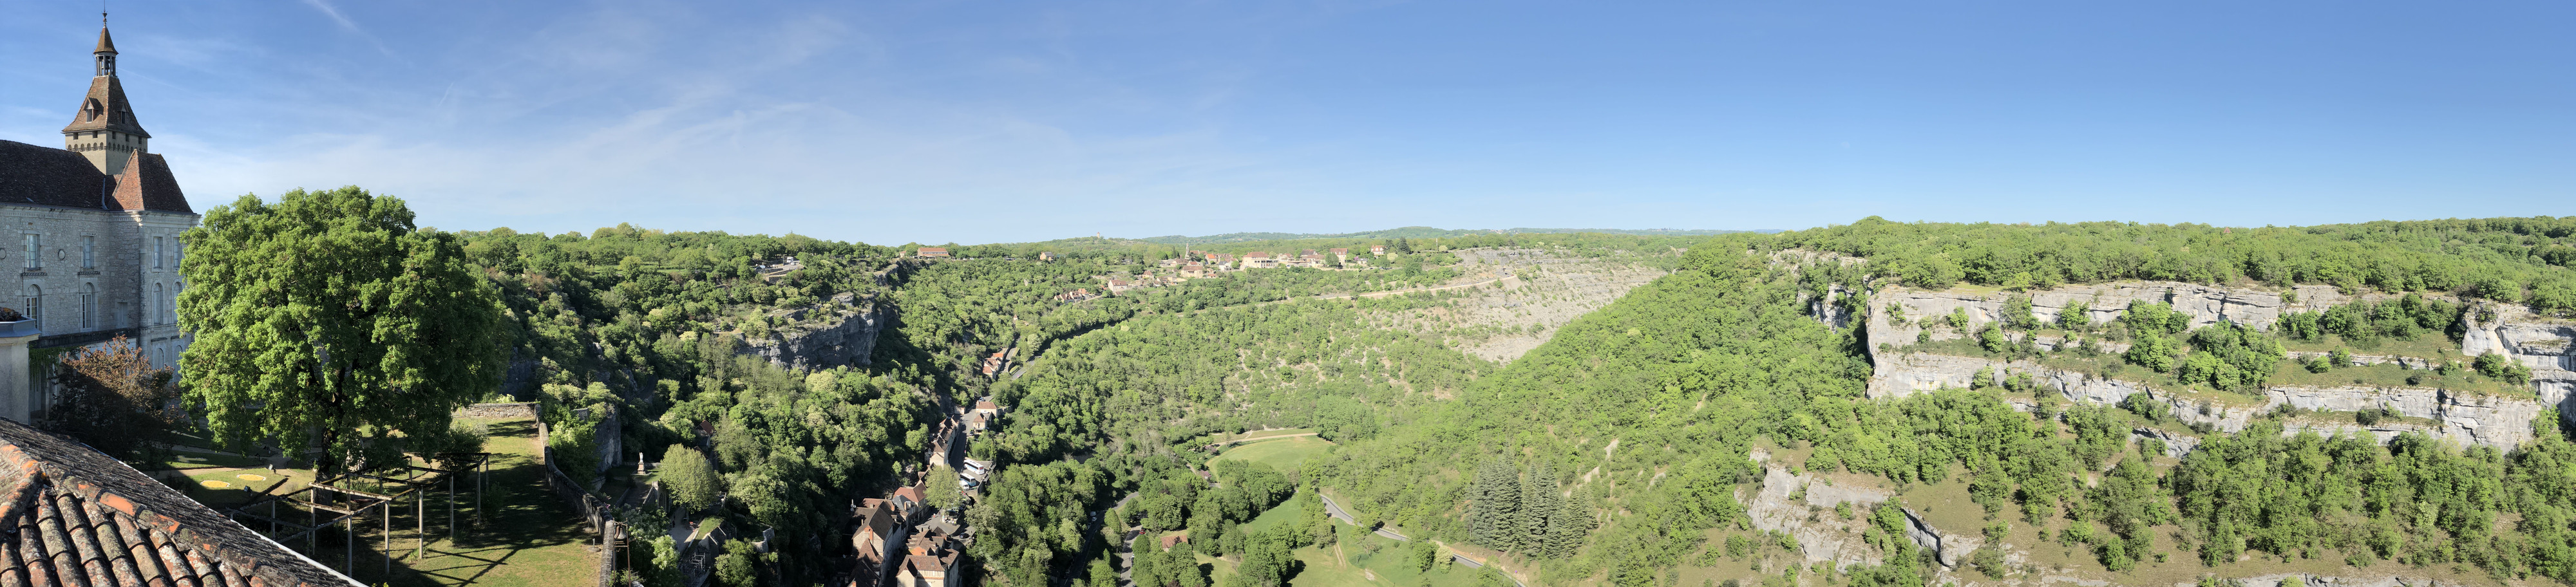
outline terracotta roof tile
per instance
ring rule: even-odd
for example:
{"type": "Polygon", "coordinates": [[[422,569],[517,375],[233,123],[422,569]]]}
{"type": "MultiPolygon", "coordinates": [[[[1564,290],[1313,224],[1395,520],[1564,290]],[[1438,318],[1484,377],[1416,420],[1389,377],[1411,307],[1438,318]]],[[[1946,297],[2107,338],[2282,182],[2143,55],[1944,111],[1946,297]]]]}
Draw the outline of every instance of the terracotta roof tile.
{"type": "Polygon", "coordinates": [[[148,210],[193,213],[165,160],[158,153],[140,153],[127,164],[123,174],[114,178],[113,198],[108,202],[111,210],[148,210]]]}
{"type": "Polygon", "coordinates": [[[358,585],[103,454],[77,442],[6,420],[0,420],[0,559],[0,587],[47,585],[98,587],[129,585],[168,585],[206,587],[262,584],[276,586],[358,585]]]}

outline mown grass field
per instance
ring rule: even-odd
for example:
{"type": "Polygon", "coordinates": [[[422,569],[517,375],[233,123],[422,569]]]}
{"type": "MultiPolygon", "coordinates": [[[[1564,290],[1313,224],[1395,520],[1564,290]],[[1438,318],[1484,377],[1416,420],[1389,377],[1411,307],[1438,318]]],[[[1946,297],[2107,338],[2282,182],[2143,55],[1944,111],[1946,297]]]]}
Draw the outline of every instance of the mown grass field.
{"type": "Polygon", "coordinates": [[[1249,461],[1265,464],[1284,473],[1295,469],[1308,458],[1328,453],[1336,444],[1313,436],[1302,436],[1252,442],[1229,449],[1209,461],[1228,459],[1249,461]]]}
{"type": "MultiPolygon", "coordinates": [[[[451,535],[445,485],[429,495],[425,521],[419,500],[407,500],[394,510],[389,538],[384,518],[371,514],[357,524],[360,536],[355,548],[353,578],[368,585],[515,587],[570,587],[595,585],[599,558],[590,536],[583,532],[581,519],[543,486],[533,420],[460,420],[485,425],[491,435],[484,448],[494,454],[485,483],[481,521],[477,524],[471,475],[458,478],[456,516],[459,523],[451,535]],[[425,557],[414,557],[422,527],[428,534],[425,557]]],[[[258,465],[244,468],[207,468],[183,471],[191,482],[183,483],[191,497],[218,509],[237,505],[282,479],[287,483],[278,493],[299,489],[313,477],[310,469],[282,468],[274,473],[258,465]]],[[[336,570],[343,568],[350,547],[337,527],[319,534],[307,556],[336,570]]],[[[305,538],[287,541],[300,552],[308,547],[305,538]]],[[[301,514],[281,514],[291,519],[301,514]]]]}

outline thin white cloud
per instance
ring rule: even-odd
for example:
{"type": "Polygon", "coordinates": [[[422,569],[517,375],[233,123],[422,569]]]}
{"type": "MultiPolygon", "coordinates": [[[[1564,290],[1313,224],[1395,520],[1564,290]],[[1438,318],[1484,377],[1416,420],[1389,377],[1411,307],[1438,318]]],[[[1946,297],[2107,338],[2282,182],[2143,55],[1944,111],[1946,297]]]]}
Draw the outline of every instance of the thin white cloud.
{"type": "Polygon", "coordinates": [[[305,4],[320,11],[344,29],[363,38],[386,56],[400,58],[375,36],[344,15],[335,7],[326,0],[304,0],[305,4]]]}

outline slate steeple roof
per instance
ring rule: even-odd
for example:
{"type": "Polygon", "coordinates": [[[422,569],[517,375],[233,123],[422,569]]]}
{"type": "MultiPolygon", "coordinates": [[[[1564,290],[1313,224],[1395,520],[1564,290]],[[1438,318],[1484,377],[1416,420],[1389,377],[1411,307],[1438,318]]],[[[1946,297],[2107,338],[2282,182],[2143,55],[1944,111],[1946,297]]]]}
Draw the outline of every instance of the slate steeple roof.
{"type": "Polygon", "coordinates": [[[103,27],[96,53],[102,61],[102,68],[76,111],[74,120],[62,130],[65,134],[90,131],[113,131],[149,137],[139,124],[111,64],[116,53],[107,30],[103,27]]]}

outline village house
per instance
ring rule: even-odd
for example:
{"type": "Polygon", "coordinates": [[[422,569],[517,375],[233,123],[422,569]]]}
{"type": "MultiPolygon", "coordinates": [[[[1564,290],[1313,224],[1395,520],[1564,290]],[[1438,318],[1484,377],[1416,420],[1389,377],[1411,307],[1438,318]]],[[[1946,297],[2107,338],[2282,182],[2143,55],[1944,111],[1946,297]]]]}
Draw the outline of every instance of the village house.
{"type": "Polygon", "coordinates": [[[861,558],[860,572],[852,575],[873,578],[886,575],[888,561],[899,561],[904,552],[897,547],[904,544],[908,530],[928,519],[932,509],[923,498],[921,489],[916,486],[906,486],[898,489],[885,499],[866,498],[852,516],[854,550],[861,558]]]}
{"type": "Polygon", "coordinates": [[[1040,252],[1036,258],[1040,261],[1052,261],[1058,258],[1054,252],[1040,252]]]}
{"type": "Polygon", "coordinates": [[[1387,245],[1372,245],[1369,249],[1370,254],[1373,256],[1384,256],[1387,252],[1387,245]]]}
{"type": "Polygon", "coordinates": [[[932,525],[923,525],[919,534],[908,540],[903,566],[895,575],[894,585],[905,587],[956,587],[963,573],[959,572],[960,553],[954,546],[950,529],[932,525]]]}
{"type": "Polygon", "coordinates": [[[0,324],[0,365],[9,365],[0,381],[0,418],[33,423],[51,403],[43,372],[49,364],[28,364],[29,350],[66,350],[97,345],[120,335],[135,343],[155,368],[174,368],[189,339],[179,329],[174,305],[179,293],[180,234],[199,222],[165,158],[147,148],[151,135],[143,129],[117,75],[117,52],[104,26],[93,52],[94,76],[70,123],[61,130],[65,146],[59,149],[0,139],[0,221],[19,228],[14,244],[0,254],[21,267],[17,295],[1,303],[26,318],[0,324]]]}
{"type": "Polygon", "coordinates": [[[1350,249],[1346,248],[1334,248],[1329,251],[1338,263],[1349,263],[1350,249]]]}
{"type": "Polygon", "coordinates": [[[864,563],[861,568],[869,572],[861,575],[875,575],[885,562],[896,554],[896,546],[906,525],[897,512],[887,504],[887,500],[870,498],[863,501],[863,505],[852,515],[854,530],[852,545],[864,563]]]}
{"type": "Polygon", "coordinates": [[[1209,277],[1210,275],[1206,264],[1193,262],[1188,264],[1183,265],[1180,269],[1181,277],[1193,279],[1209,277]]]}
{"type": "Polygon", "coordinates": [[[1245,269],[1266,268],[1275,268],[1279,266],[1279,259],[1264,251],[1255,251],[1244,255],[1241,267],[1245,269]]]}
{"type": "Polygon", "coordinates": [[[941,247],[922,247],[917,249],[916,256],[926,258],[944,258],[950,256],[948,249],[941,247]]]}

